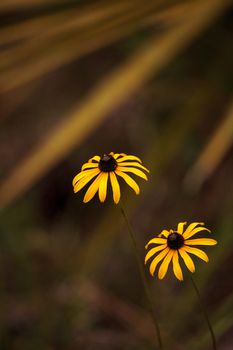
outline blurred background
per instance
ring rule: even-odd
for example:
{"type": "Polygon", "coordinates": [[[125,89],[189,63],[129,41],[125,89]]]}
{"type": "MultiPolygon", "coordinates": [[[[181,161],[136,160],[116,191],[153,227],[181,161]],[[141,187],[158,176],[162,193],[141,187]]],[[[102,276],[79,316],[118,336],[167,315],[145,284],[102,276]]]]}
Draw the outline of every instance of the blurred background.
{"type": "MultiPolygon", "coordinates": [[[[0,348],[4,350],[145,349],[156,349],[154,330],[147,307],[132,247],[118,206],[114,205],[110,193],[107,202],[101,205],[97,198],[86,204],[82,203],[85,190],[75,195],[72,188],[72,179],[86,160],[92,156],[113,151],[138,155],[151,171],[148,183],[139,180],[142,194],[138,197],[122,182],[122,193],[130,220],[135,230],[143,259],[145,243],[164,228],[175,228],[179,221],[204,221],[220,244],[207,250],[210,260],[209,265],[196,260],[196,277],[216,334],[219,349],[225,350],[232,349],[233,339],[232,317],[233,303],[232,285],[233,197],[232,173],[233,109],[233,13],[232,0],[165,0],[161,1],[125,0],[112,1],[38,0],[0,0],[0,277],[0,348]]],[[[181,284],[170,272],[162,282],[148,276],[166,349],[211,349],[211,340],[197,300],[187,275],[181,284]]]]}

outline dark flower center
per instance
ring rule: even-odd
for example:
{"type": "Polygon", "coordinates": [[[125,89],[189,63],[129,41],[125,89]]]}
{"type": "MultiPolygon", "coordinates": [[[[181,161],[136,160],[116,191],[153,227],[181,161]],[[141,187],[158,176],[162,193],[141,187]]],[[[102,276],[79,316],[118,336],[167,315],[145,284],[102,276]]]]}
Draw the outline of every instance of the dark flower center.
{"type": "Polygon", "coordinates": [[[172,232],[171,235],[170,233],[167,239],[167,244],[170,249],[178,250],[180,248],[184,245],[184,239],[182,235],[176,232],[172,232]]]}
{"type": "Polygon", "coordinates": [[[117,163],[115,159],[112,155],[103,155],[99,162],[99,169],[104,172],[110,172],[115,170],[117,166],[117,163]]]}

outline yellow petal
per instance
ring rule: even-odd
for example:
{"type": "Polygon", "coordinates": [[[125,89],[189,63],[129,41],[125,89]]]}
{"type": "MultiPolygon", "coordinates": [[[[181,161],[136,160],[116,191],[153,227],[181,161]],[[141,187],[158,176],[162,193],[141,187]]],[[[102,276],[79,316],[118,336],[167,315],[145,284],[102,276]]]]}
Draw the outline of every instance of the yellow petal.
{"type": "Polygon", "coordinates": [[[120,187],[116,176],[114,172],[110,172],[110,177],[112,188],[113,194],[113,198],[115,203],[118,204],[118,201],[119,203],[121,193],[120,192],[120,187]]]}
{"type": "Polygon", "coordinates": [[[90,201],[94,196],[98,190],[99,186],[103,176],[103,173],[100,173],[98,176],[93,182],[88,189],[84,197],[83,202],[86,203],[90,201]]]}
{"type": "Polygon", "coordinates": [[[112,151],[110,154],[116,159],[117,159],[121,156],[122,157],[127,155],[124,153],[115,153],[115,155],[112,151]]]}
{"type": "Polygon", "coordinates": [[[124,162],[120,163],[120,165],[121,167],[126,166],[130,166],[134,167],[135,166],[140,168],[148,172],[149,173],[150,171],[145,167],[139,163],[135,162],[124,162]]]}
{"type": "Polygon", "coordinates": [[[82,167],[81,169],[82,171],[89,168],[97,168],[99,164],[98,163],[94,163],[90,162],[91,163],[85,163],[82,167]]]}
{"type": "Polygon", "coordinates": [[[135,168],[126,167],[118,166],[117,169],[118,170],[125,173],[125,172],[129,172],[133,173],[138,176],[146,180],[148,180],[147,176],[140,170],[135,168]]]}
{"type": "Polygon", "coordinates": [[[179,263],[179,259],[178,252],[176,251],[174,251],[173,260],[173,270],[175,275],[178,280],[182,281],[183,279],[183,274],[179,263]]]}
{"type": "Polygon", "coordinates": [[[100,182],[99,189],[99,198],[101,202],[104,202],[106,198],[107,190],[108,174],[107,172],[103,172],[102,174],[102,178],[100,182]]]}
{"type": "Polygon", "coordinates": [[[142,163],[141,159],[135,156],[131,155],[126,155],[121,158],[117,160],[119,161],[117,162],[121,162],[129,160],[135,160],[141,163],[142,163]]]}
{"type": "Polygon", "coordinates": [[[120,171],[116,170],[115,172],[118,176],[122,177],[129,186],[134,190],[136,194],[139,194],[140,190],[139,187],[135,181],[128,175],[120,171]]]}
{"type": "Polygon", "coordinates": [[[186,222],[180,222],[177,227],[177,232],[181,234],[183,234],[184,226],[188,223],[186,222]]]}
{"type": "Polygon", "coordinates": [[[185,246],[186,244],[189,245],[216,245],[217,243],[217,241],[213,239],[205,238],[198,238],[200,239],[186,240],[185,242],[185,246]]]}
{"type": "Polygon", "coordinates": [[[149,250],[145,257],[145,265],[147,262],[153,255],[161,250],[165,249],[167,245],[165,244],[166,245],[161,245],[156,247],[149,250]]]}
{"type": "Polygon", "coordinates": [[[167,272],[168,268],[169,265],[174,253],[174,250],[170,250],[164,259],[160,266],[158,273],[158,277],[159,279],[163,279],[165,276],[167,272]]]}
{"type": "Polygon", "coordinates": [[[88,170],[79,172],[75,177],[74,176],[72,183],[74,187],[75,185],[79,180],[83,178],[87,175],[91,175],[93,173],[99,173],[95,171],[97,170],[95,169],[90,169],[88,170]]]}
{"type": "Polygon", "coordinates": [[[184,237],[185,239],[187,235],[188,236],[189,233],[198,225],[204,225],[204,223],[202,222],[193,222],[195,223],[191,223],[186,229],[183,235],[184,237]]]}
{"type": "Polygon", "coordinates": [[[156,256],[152,261],[150,265],[149,271],[150,269],[150,273],[153,277],[156,267],[161,260],[166,256],[169,250],[169,248],[166,248],[156,256]]]}
{"type": "Polygon", "coordinates": [[[184,261],[185,264],[189,270],[193,273],[195,271],[195,267],[193,262],[191,258],[182,247],[181,249],[180,247],[179,252],[181,256],[184,261]]]}
{"type": "Polygon", "coordinates": [[[75,185],[74,188],[74,192],[76,193],[81,190],[84,186],[96,176],[100,173],[99,169],[97,169],[93,170],[89,175],[87,175],[79,180],[75,185]]]}
{"type": "Polygon", "coordinates": [[[81,172],[83,171],[80,172],[74,177],[72,181],[72,185],[75,186],[76,183],[82,178],[86,176],[85,173],[86,172],[81,172]]]}
{"type": "Polygon", "coordinates": [[[168,230],[165,230],[161,231],[161,233],[157,236],[159,237],[163,237],[167,238],[170,233],[168,230]]]}
{"type": "Polygon", "coordinates": [[[190,233],[185,232],[183,236],[186,240],[187,239],[193,236],[197,233],[202,231],[206,231],[211,232],[210,230],[204,227],[198,227],[196,228],[189,232],[190,233]]]}
{"type": "Polygon", "coordinates": [[[100,156],[97,155],[93,157],[88,160],[88,162],[96,161],[99,162],[100,160],[100,156]]]}
{"type": "Polygon", "coordinates": [[[153,243],[156,244],[165,244],[167,243],[167,239],[163,238],[159,238],[157,237],[152,239],[146,244],[145,248],[147,249],[148,246],[153,243]]]}
{"type": "Polygon", "coordinates": [[[210,261],[209,260],[209,259],[206,253],[203,251],[197,248],[195,248],[191,247],[185,246],[182,248],[187,252],[195,255],[206,262],[210,261]]]}

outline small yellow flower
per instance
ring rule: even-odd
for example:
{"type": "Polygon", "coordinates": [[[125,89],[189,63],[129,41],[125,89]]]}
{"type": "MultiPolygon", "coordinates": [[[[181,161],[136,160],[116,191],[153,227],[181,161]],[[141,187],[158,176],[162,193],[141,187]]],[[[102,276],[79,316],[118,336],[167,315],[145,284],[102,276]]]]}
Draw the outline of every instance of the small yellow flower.
{"type": "Polygon", "coordinates": [[[167,272],[171,260],[173,264],[173,271],[177,279],[183,280],[183,275],[178,258],[181,257],[187,267],[192,273],[196,270],[193,261],[188,253],[192,254],[207,262],[209,261],[207,254],[199,248],[192,247],[198,245],[213,245],[217,244],[217,241],[213,239],[207,238],[189,239],[194,235],[204,230],[210,232],[210,230],[204,227],[204,223],[196,223],[198,222],[191,223],[184,231],[184,227],[188,222],[182,222],[178,224],[176,231],[172,230],[163,230],[157,237],[150,240],[145,247],[147,249],[150,244],[158,244],[158,246],[151,248],[147,253],[145,257],[145,265],[149,259],[157,253],[159,254],[151,261],[149,270],[151,275],[153,276],[157,265],[163,260],[158,271],[158,278],[163,279],[167,272]]]}
{"type": "Polygon", "coordinates": [[[87,190],[83,200],[85,203],[90,201],[98,191],[100,201],[104,203],[107,193],[107,187],[108,179],[110,178],[113,194],[113,199],[116,204],[119,202],[121,194],[117,176],[123,178],[128,185],[134,190],[137,195],[140,191],[138,184],[133,179],[133,178],[125,173],[132,173],[146,180],[147,180],[147,177],[143,171],[149,172],[149,170],[142,165],[142,161],[138,157],[131,155],[127,155],[123,153],[112,153],[106,154],[101,157],[97,155],[88,160],[88,162],[83,165],[80,172],[74,177],[73,182],[74,192],[76,193],[79,191],[92,180],[94,180],[87,190]]]}

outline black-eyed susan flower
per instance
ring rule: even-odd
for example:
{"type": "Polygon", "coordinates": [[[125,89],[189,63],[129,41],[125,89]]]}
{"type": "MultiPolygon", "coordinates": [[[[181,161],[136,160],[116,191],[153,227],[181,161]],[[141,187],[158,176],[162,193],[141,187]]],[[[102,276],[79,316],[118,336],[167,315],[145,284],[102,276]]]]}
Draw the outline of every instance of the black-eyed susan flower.
{"type": "Polygon", "coordinates": [[[179,261],[180,256],[189,271],[193,273],[195,270],[195,266],[193,261],[189,254],[192,254],[207,262],[209,261],[207,254],[202,250],[195,247],[201,245],[209,245],[209,246],[217,244],[216,240],[208,238],[189,239],[199,232],[204,231],[210,232],[210,230],[203,226],[205,224],[195,222],[190,224],[185,230],[184,227],[188,222],[182,222],[177,225],[177,230],[163,230],[159,235],[148,242],[145,248],[147,249],[149,245],[154,244],[158,245],[148,251],[145,257],[145,263],[147,263],[149,259],[153,258],[150,263],[149,272],[153,276],[156,268],[161,261],[161,263],[158,272],[158,278],[163,279],[167,272],[170,262],[172,261],[174,273],[178,280],[183,280],[183,275],[179,261]]]}
{"type": "Polygon", "coordinates": [[[106,154],[101,157],[97,155],[89,159],[87,163],[83,164],[80,172],[74,177],[73,182],[74,192],[76,193],[91,181],[93,181],[87,190],[83,200],[85,203],[90,201],[98,191],[100,201],[104,202],[106,198],[108,181],[110,179],[113,195],[113,199],[116,204],[119,202],[121,194],[120,187],[117,177],[123,178],[126,183],[134,190],[136,194],[139,194],[140,190],[138,185],[132,177],[126,173],[131,173],[147,180],[147,175],[142,171],[149,172],[147,168],[142,165],[141,159],[133,155],[129,155],[122,153],[112,153],[106,154]]]}

